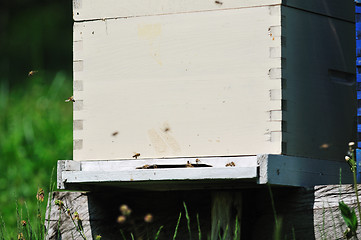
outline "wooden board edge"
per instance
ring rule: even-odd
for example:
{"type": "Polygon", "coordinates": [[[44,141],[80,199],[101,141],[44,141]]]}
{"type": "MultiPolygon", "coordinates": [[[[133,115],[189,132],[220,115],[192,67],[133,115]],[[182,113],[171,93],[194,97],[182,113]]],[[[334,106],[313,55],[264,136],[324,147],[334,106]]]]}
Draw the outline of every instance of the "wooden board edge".
{"type": "Polygon", "coordinates": [[[340,175],[342,184],[347,184],[352,183],[352,174],[347,163],[343,162],[327,160],[315,159],[300,157],[280,155],[265,154],[265,155],[258,155],[258,163],[260,168],[259,173],[259,184],[268,184],[286,186],[306,187],[310,187],[318,185],[333,184],[338,184],[340,181],[340,175]]]}

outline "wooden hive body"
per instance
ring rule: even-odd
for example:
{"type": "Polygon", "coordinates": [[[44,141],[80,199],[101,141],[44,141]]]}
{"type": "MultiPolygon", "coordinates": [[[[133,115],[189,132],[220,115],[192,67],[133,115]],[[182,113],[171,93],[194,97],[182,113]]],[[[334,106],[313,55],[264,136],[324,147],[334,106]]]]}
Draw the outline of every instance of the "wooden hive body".
{"type": "Polygon", "coordinates": [[[354,129],[355,102],[353,82],[354,62],[354,26],[348,13],[353,11],[352,1],[334,1],[325,5],[320,1],[287,1],[287,4],[279,0],[239,1],[145,1],[84,0],[74,2],[74,126],[74,161],[130,159],[138,152],[141,158],[162,158],[253,155],[262,154],[282,154],[316,158],[342,160],[348,141],[352,140],[354,129]]]}

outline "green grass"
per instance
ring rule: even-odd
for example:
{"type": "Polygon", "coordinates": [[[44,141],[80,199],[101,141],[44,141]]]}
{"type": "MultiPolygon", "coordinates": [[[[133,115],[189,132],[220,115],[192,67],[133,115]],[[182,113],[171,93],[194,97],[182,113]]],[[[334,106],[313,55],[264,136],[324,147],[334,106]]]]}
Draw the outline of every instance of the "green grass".
{"type": "MultiPolygon", "coordinates": [[[[72,108],[71,103],[64,103],[65,99],[72,95],[71,77],[62,72],[54,74],[44,74],[40,72],[33,76],[24,76],[25,80],[21,86],[10,90],[5,81],[0,82],[0,167],[1,171],[0,178],[0,213],[6,225],[6,229],[9,235],[16,238],[17,234],[16,200],[21,217],[27,219],[29,214],[29,221],[36,224],[37,218],[37,203],[36,194],[39,186],[47,191],[52,171],[56,166],[56,161],[60,159],[72,159],[72,108]]],[[[45,214],[45,203],[41,210],[45,214]]]]}

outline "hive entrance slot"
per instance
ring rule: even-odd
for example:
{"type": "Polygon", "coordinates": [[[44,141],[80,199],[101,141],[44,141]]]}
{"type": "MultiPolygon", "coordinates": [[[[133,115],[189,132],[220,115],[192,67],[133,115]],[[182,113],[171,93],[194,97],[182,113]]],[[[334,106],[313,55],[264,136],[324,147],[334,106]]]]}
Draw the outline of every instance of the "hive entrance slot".
{"type": "Polygon", "coordinates": [[[183,164],[173,164],[175,165],[169,164],[163,164],[157,165],[159,164],[148,165],[144,165],[140,167],[135,168],[138,169],[157,169],[174,168],[190,168],[207,167],[212,167],[211,165],[203,164],[192,164],[188,162],[189,163],[183,164]]]}

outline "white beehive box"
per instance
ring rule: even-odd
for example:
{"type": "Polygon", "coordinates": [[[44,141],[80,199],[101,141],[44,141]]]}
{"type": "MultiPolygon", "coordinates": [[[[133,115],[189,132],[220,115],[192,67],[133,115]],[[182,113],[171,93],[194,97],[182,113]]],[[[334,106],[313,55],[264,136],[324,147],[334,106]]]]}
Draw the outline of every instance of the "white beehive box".
{"type": "Polygon", "coordinates": [[[265,154],[281,154],[343,161],[343,156],[354,131],[353,121],[355,100],[353,87],[354,57],[353,1],[283,1],[279,0],[161,1],[74,0],[74,7],[74,138],[74,161],[130,159],[137,153],[143,158],[215,157],[265,154]]]}

